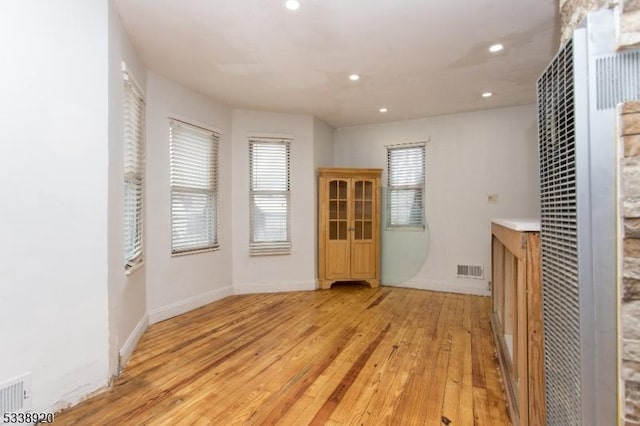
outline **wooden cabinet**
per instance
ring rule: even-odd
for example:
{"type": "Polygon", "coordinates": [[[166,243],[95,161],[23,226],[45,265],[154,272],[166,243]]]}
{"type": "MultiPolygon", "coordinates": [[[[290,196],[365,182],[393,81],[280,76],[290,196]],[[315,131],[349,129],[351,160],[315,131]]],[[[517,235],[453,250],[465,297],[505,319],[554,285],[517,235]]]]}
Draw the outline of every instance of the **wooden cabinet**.
{"type": "Polygon", "coordinates": [[[504,378],[505,389],[511,418],[514,425],[529,426],[545,425],[545,414],[543,328],[540,258],[540,237],[539,232],[528,230],[536,227],[519,226],[523,223],[516,220],[492,222],[492,328],[497,347],[500,367],[504,378]]]}
{"type": "Polygon", "coordinates": [[[318,238],[319,242],[318,261],[318,286],[323,289],[328,289],[336,281],[365,281],[372,287],[379,287],[380,277],[380,183],[381,169],[320,168],[318,172],[319,178],[319,213],[318,238]]]}

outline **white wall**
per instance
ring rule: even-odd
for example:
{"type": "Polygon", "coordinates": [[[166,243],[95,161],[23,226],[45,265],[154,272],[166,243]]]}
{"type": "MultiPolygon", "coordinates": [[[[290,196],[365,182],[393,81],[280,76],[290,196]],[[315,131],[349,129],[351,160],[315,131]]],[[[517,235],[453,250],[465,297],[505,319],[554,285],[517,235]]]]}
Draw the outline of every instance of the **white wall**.
{"type": "Polygon", "coordinates": [[[2,154],[0,158],[0,196],[3,201],[0,210],[0,272],[0,382],[26,372],[32,372],[32,410],[51,411],[107,384],[109,372],[107,249],[108,158],[108,0],[68,0],[55,2],[23,0],[0,2],[0,53],[3,65],[0,69],[0,126],[2,130],[2,154]]]}
{"type": "Polygon", "coordinates": [[[321,167],[332,167],[334,163],[334,141],[335,129],[320,119],[313,117],[313,133],[314,155],[314,165],[316,168],[321,167]]]}
{"type": "Polygon", "coordinates": [[[33,372],[33,408],[36,412],[60,408],[106,385],[117,366],[118,352],[128,354],[146,323],[146,312],[151,322],[171,317],[233,293],[315,289],[316,270],[317,166],[386,167],[384,145],[430,139],[427,150],[427,219],[430,237],[427,259],[416,276],[402,285],[422,288],[484,293],[487,281],[455,279],[456,263],[490,264],[489,219],[498,216],[534,216],[538,214],[535,107],[528,106],[437,117],[427,119],[339,129],[335,131],[324,122],[309,116],[235,110],[146,71],[127,38],[115,9],[108,0],[47,2],[27,0],[0,3],[0,40],[0,55],[7,66],[0,68],[0,124],[3,131],[4,155],[0,156],[0,194],[5,201],[0,214],[0,316],[0,382],[26,372],[33,372]],[[168,121],[170,115],[220,129],[219,185],[220,249],[216,251],[171,257],[168,121]],[[248,133],[291,134],[292,254],[285,256],[249,257],[249,219],[248,133]],[[146,215],[145,266],[127,277],[123,272],[122,211],[122,79],[120,64],[123,58],[146,94],[147,114],[146,215]],[[499,193],[499,204],[487,204],[487,193],[499,193]]]}
{"type": "Polygon", "coordinates": [[[233,198],[232,196],[234,250],[233,255],[233,269],[234,291],[240,293],[299,290],[310,290],[315,288],[315,225],[313,221],[316,203],[314,189],[315,181],[313,137],[314,139],[313,116],[270,113],[244,110],[233,110],[233,198]],[[250,257],[249,252],[249,151],[248,135],[253,133],[272,134],[286,134],[294,136],[290,150],[291,238],[291,251],[289,255],[250,257]]]}
{"type": "Polygon", "coordinates": [[[317,277],[318,265],[317,261],[318,257],[318,246],[317,242],[318,234],[318,210],[317,206],[318,194],[318,188],[317,169],[320,167],[332,167],[334,164],[334,143],[335,129],[320,119],[314,117],[313,121],[314,163],[314,169],[316,172],[313,189],[314,193],[314,200],[316,200],[316,206],[313,217],[315,242],[314,246],[315,270],[315,277],[317,277]]]}
{"type": "MultiPolygon", "coordinates": [[[[109,5],[109,180],[109,269],[110,343],[110,371],[117,372],[119,354],[123,366],[127,362],[147,324],[146,305],[146,264],[126,275],[124,269],[123,215],[124,195],[123,180],[124,172],[123,77],[122,64],[124,60],[128,72],[142,91],[146,93],[146,68],[137,55],[122,24],[116,8],[110,0],[109,5]]],[[[143,257],[146,256],[147,240],[143,236],[143,257]]]]}
{"type": "Polygon", "coordinates": [[[231,158],[231,112],[229,108],[200,94],[187,89],[150,72],[147,77],[147,199],[146,232],[147,238],[146,267],[147,289],[147,306],[150,322],[156,322],[187,311],[232,294],[232,269],[231,158]],[[219,232],[220,250],[177,256],[171,256],[171,230],[169,164],[169,116],[216,128],[221,134],[219,149],[219,232]]]}
{"type": "MultiPolygon", "coordinates": [[[[441,116],[416,120],[336,129],[335,154],[336,165],[344,167],[375,167],[386,168],[386,145],[430,140],[426,149],[426,220],[428,225],[429,241],[426,260],[415,277],[398,285],[427,289],[486,294],[490,268],[490,219],[496,217],[539,217],[538,197],[536,112],[534,106],[515,107],[441,116]],[[483,265],[485,269],[485,280],[455,278],[458,263],[483,265]],[[491,192],[499,195],[499,204],[488,204],[487,197],[491,192]]],[[[386,187],[386,172],[382,181],[386,187]]]]}

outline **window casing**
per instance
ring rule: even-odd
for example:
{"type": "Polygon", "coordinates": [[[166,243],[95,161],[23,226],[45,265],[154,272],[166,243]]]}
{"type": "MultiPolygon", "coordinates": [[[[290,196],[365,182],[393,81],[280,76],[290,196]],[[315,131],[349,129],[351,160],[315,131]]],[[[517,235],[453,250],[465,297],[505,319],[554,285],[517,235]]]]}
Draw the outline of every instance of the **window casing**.
{"type": "Polygon", "coordinates": [[[218,155],[219,133],[175,119],[170,119],[170,166],[172,254],[181,254],[219,248],[218,233],[218,211],[217,207],[218,193],[218,155]]]}
{"type": "Polygon", "coordinates": [[[291,249],[290,228],[290,139],[249,139],[250,161],[250,255],[270,255],[289,254],[291,249]]]}
{"type": "Polygon", "coordinates": [[[425,144],[420,144],[410,145],[392,146],[387,148],[388,183],[387,206],[387,228],[406,229],[424,229],[424,204],[425,182],[425,144]]]}
{"type": "Polygon", "coordinates": [[[142,93],[127,73],[124,73],[124,224],[124,253],[125,269],[129,269],[142,261],[143,239],[143,196],[144,174],[144,137],[145,105],[142,93]]]}

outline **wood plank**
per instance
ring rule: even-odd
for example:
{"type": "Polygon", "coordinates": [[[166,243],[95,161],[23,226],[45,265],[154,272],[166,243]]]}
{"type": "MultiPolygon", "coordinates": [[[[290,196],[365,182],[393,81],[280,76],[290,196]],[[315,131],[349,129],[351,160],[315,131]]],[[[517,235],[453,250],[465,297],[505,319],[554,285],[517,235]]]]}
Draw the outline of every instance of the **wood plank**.
{"type": "Polygon", "coordinates": [[[518,387],[518,403],[520,420],[523,425],[528,425],[528,371],[529,365],[527,343],[528,339],[527,308],[527,290],[526,285],[527,263],[526,259],[518,259],[517,276],[514,286],[516,288],[517,308],[516,312],[517,318],[517,334],[514,334],[514,358],[517,364],[513,367],[517,373],[518,387]]]}
{"type": "Polygon", "coordinates": [[[540,238],[539,233],[528,233],[527,277],[528,289],[528,351],[529,367],[528,371],[529,381],[529,425],[546,424],[545,396],[544,357],[544,341],[542,295],[540,253],[540,238]]]}
{"type": "Polygon", "coordinates": [[[388,287],[374,289],[358,286],[337,286],[330,291],[234,296],[152,326],[145,333],[129,364],[111,389],[57,415],[57,424],[363,424],[441,425],[444,417],[456,424],[507,425],[508,419],[489,326],[490,298],[388,287]]]}
{"type": "Polygon", "coordinates": [[[515,231],[492,222],[492,234],[517,258],[521,260],[526,259],[526,246],[523,246],[522,233],[515,231]]]}
{"type": "Polygon", "coordinates": [[[504,297],[503,301],[504,305],[503,312],[504,312],[500,319],[503,321],[504,333],[511,336],[515,339],[516,338],[517,330],[514,323],[515,321],[514,312],[517,312],[516,307],[516,277],[514,272],[517,267],[517,260],[510,252],[506,251],[504,253],[504,261],[502,266],[504,269],[502,274],[503,278],[502,282],[504,297]]]}
{"type": "Polygon", "coordinates": [[[399,327],[393,327],[388,340],[381,345],[379,350],[372,358],[372,362],[363,372],[354,386],[351,393],[331,419],[339,423],[356,423],[389,424],[393,418],[396,403],[405,385],[415,359],[415,351],[410,347],[420,324],[428,313],[424,301],[420,304],[412,303],[412,293],[407,293],[405,300],[393,306],[406,306],[405,312],[390,311],[393,324],[399,323],[399,327]],[[353,406],[353,410],[348,410],[349,405],[353,406]]]}
{"type": "Polygon", "coordinates": [[[495,299],[497,304],[494,306],[493,311],[496,312],[497,319],[499,320],[497,324],[501,334],[504,334],[505,328],[505,306],[507,294],[506,295],[505,268],[505,250],[503,245],[495,236],[493,239],[496,245],[495,252],[495,262],[493,268],[492,275],[494,279],[493,284],[493,288],[496,295],[495,299]]]}

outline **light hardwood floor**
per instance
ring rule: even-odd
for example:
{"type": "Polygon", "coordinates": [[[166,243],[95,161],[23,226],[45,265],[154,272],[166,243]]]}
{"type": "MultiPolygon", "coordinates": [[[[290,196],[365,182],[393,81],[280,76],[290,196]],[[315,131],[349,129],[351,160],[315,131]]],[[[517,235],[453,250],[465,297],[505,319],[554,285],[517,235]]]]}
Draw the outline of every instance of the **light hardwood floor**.
{"type": "Polygon", "coordinates": [[[501,425],[508,424],[506,405],[490,330],[488,298],[387,287],[372,289],[362,286],[347,285],[322,291],[234,296],[174,318],[151,326],[143,336],[136,351],[112,389],[58,415],[55,424],[112,425],[175,424],[230,425],[236,424],[333,425],[501,425]]]}

